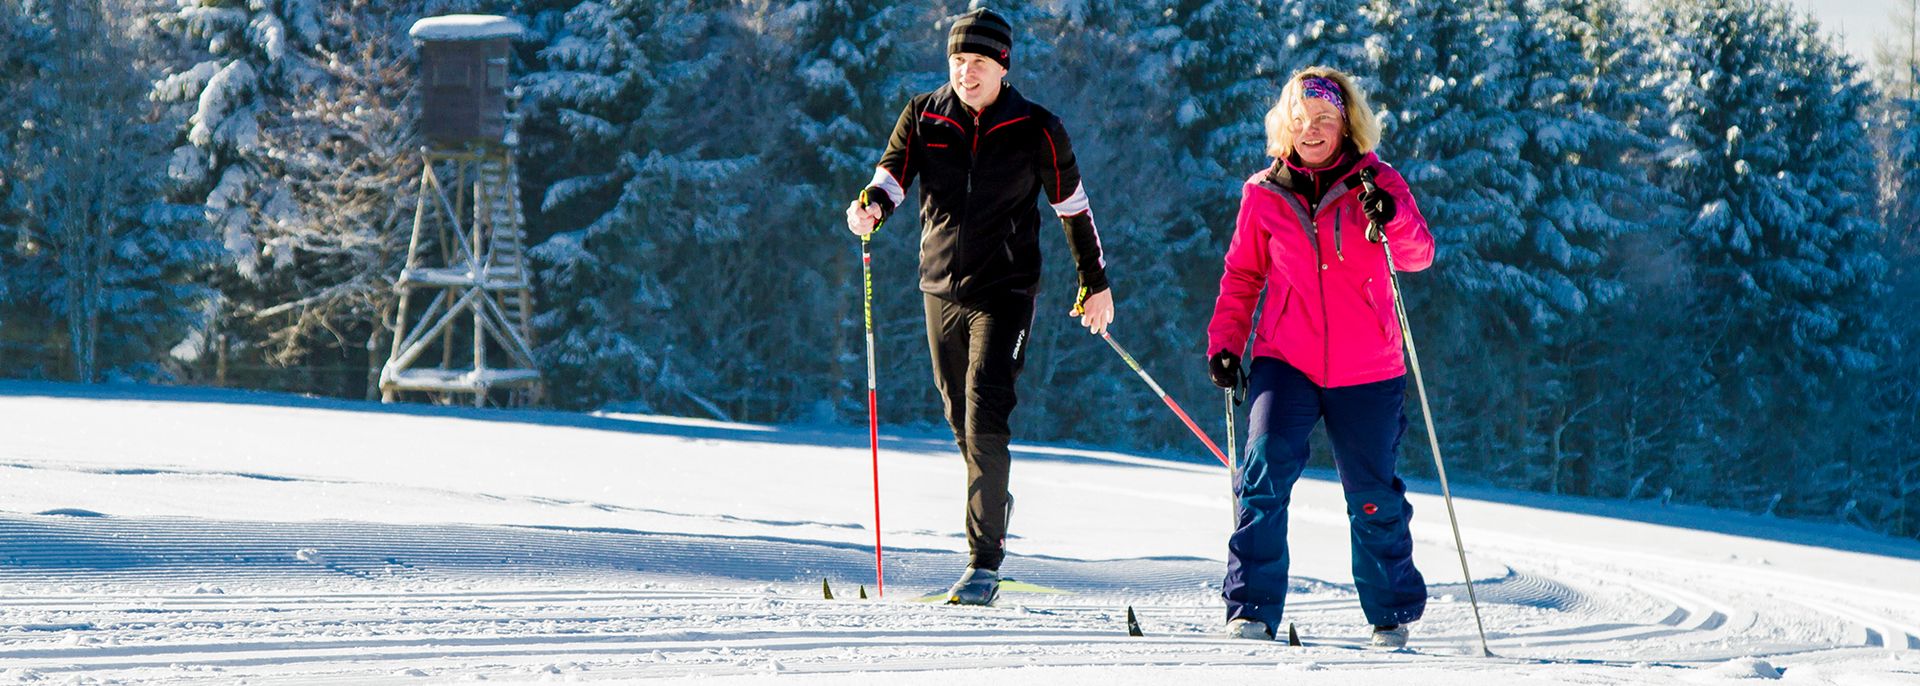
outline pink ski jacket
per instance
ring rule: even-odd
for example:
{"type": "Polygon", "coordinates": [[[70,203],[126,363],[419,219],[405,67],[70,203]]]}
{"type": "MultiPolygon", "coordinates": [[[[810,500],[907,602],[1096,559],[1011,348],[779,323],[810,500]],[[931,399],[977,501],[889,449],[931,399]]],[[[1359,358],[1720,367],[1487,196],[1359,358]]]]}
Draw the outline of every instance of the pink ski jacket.
{"type": "Polygon", "coordinates": [[[1368,152],[1313,208],[1299,195],[1278,185],[1265,169],[1246,181],[1236,229],[1225,258],[1225,268],[1209,331],[1209,353],[1225,350],[1239,354],[1254,333],[1252,356],[1282,359],[1323,388],[1366,384],[1404,375],[1401,338],[1383,246],[1366,240],[1367,219],[1361,210],[1359,170],[1376,168],[1376,184],[1394,197],[1396,216],[1384,229],[1398,272],[1422,271],[1432,263],[1435,243],[1402,175],[1368,152]],[[1251,314],[1266,289],[1256,332],[1251,314]]]}

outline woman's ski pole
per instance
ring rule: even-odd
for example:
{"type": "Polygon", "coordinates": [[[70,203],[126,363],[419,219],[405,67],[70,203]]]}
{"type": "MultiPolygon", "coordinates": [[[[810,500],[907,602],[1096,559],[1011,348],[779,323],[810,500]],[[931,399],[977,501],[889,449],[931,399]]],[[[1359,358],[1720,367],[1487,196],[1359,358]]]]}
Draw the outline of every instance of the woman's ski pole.
{"type": "Polygon", "coordinates": [[[1235,407],[1244,402],[1249,389],[1247,376],[1243,371],[1233,388],[1223,389],[1225,421],[1226,426],[1228,446],[1227,452],[1229,472],[1233,473],[1237,470],[1238,460],[1236,449],[1236,440],[1237,436],[1235,407]]]}
{"type": "Polygon", "coordinates": [[[1229,508],[1232,524],[1236,530],[1239,526],[1239,515],[1237,490],[1239,481],[1238,461],[1236,449],[1235,404],[1236,389],[1223,389],[1227,437],[1227,473],[1229,480],[1229,493],[1234,495],[1229,508]]]}
{"type": "Polygon", "coordinates": [[[1235,417],[1234,408],[1235,393],[1234,389],[1224,389],[1225,420],[1227,435],[1227,464],[1230,474],[1234,469],[1237,461],[1235,417]]]}
{"type": "MultiPolygon", "coordinates": [[[[1378,237],[1386,258],[1395,309],[1402,327],[1403,337],[1414,375],[1432,452],[1456,544],[1456,548],[1474,615],[1484,656],[1491,656],[1467,561],[1440,449],[1417,354],[1397,280],[1390,247],[1384,236],[1384,227],[1369,221],[1368,239],[1378,237]]],[[[1368,194],[1378,193],[1374,169],[1369,167],[1360,171],[1360,179],[1368,194]]]]}
{"type": "Polygon", "coordinates": [[[1218,447],[1163,390],[1141,366],[1111,337],[1110,333],[1103,331],[1100,335],[1121,357],[1152,389],[1159,397],[1186,425],[1224,465],[1231,466],[1227,458],[1218,447]]]}

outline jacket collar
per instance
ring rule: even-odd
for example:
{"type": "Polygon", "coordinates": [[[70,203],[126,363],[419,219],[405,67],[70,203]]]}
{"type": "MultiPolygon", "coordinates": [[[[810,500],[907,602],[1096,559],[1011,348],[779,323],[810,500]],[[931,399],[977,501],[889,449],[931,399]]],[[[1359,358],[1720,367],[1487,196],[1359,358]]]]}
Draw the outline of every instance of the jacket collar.
{"type": "MultiPolygon", "coordinates": [[[[1031,116],[1031,104],[1010,84],[1004,84],[997,99],[980,113],[979,124],[982,131],[990,130],[999,124],[1031,116]]],[[[947,83],[935,91],[929,110],[967,126],[972,126],[973,116],[947,83]]]]}
{"type": "Polygon", "coordinates": [[[1288,190],[1305,197],[1317,207],[1326,198],[1341,195],[1359,185],[1357,170],[1377,163],[1378,156],[1374,153],[1359,154],[1350,141],[1343,145],[1341,152],[1342,160],[1328,167],[1316,170],[1305,170],[1296,163],[1290,164],[1286,160],[1274,159],[1266,174],[1268,181],[1276,187],[1288,190]]]}

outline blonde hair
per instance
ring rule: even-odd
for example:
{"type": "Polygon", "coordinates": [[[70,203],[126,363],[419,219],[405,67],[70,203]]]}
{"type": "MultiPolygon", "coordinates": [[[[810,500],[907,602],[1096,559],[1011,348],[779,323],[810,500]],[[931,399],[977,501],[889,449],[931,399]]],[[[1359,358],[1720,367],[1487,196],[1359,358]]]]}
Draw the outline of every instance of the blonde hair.
{"type": "Polygon", "coordinates": [[[1361,154],[1371,152],[1379,142],[1381,131],[1379,123],[1367,100],[1365,93],[1355,86],[1352,77],[1336,69],[1322,66],[1311,66],[1296,73],[1289,79],[1278,101],[1265,115],[1265,126],[1267,137],[1267,155],[1281,159],[1294,153],[1294,131],[1291,122],[1293,110],[1302,106],[1303,81],[1310,77],[1322,77],[1333,81],[1342,89],[1346,107],[1345,127],[1348,136],[1361,154]]]}

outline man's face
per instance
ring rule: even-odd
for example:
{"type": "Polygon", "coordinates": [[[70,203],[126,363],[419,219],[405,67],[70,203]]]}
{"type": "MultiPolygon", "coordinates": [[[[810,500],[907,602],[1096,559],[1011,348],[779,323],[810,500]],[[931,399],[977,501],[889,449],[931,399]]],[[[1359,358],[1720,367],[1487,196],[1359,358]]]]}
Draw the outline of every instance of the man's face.
{"type": "Polygon", "coordinates": [[[978,111],[993,103],[1001,91],[1003,79],[1009,71],[997,62],[985,56],[972,53],[954,53],[949,56],[949,68],[950,82],[955,93],[969,108],[978,111]]]}

